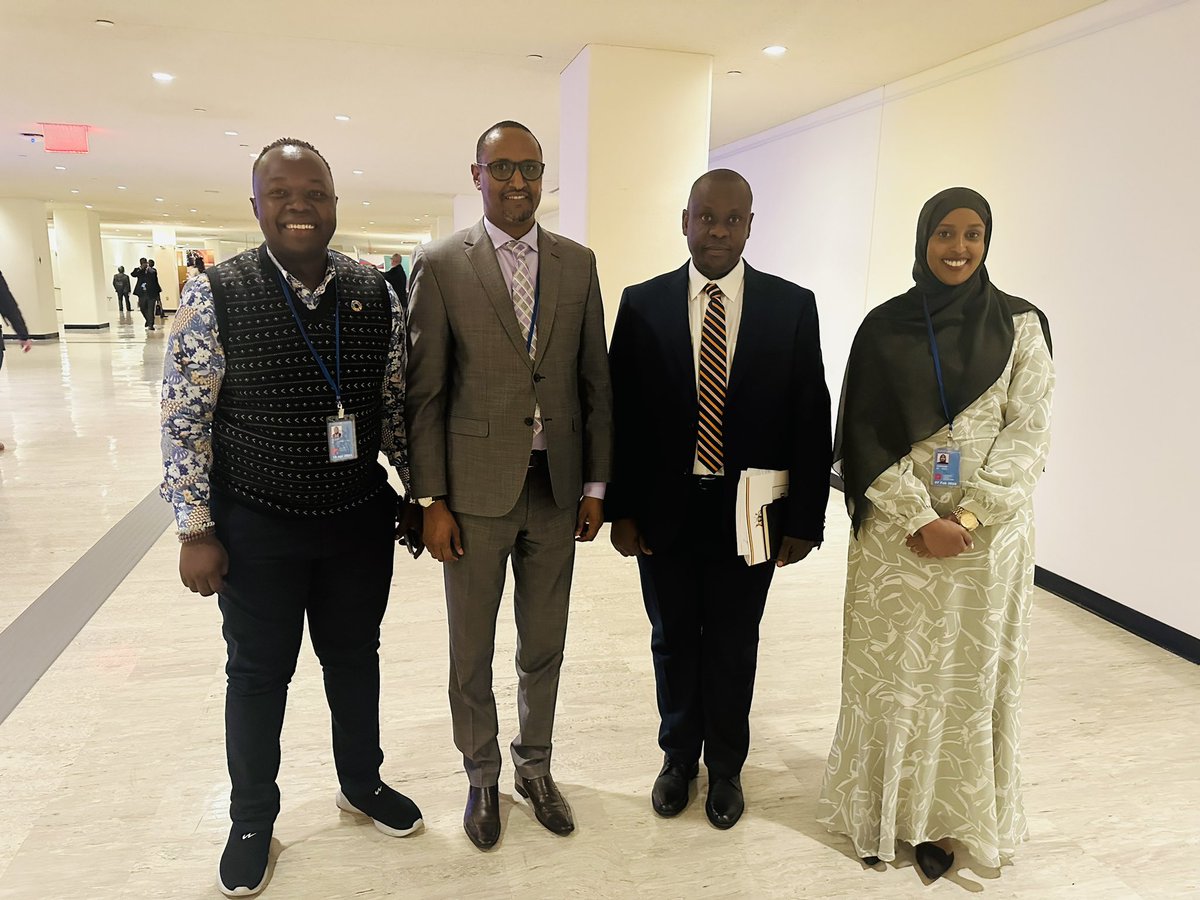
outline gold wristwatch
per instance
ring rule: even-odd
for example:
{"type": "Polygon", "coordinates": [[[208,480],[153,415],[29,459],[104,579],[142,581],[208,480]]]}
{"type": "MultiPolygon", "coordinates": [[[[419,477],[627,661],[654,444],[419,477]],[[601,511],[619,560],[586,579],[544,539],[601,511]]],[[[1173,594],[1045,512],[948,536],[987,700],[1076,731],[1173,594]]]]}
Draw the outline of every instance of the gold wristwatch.
{"type": "Polygon", "coordinates": [[[954,511],[954,515],[960,525],[969,532],[974,532],[978,527],[980,523],[976,515],[970,511],[960,506],[954,511]]]}

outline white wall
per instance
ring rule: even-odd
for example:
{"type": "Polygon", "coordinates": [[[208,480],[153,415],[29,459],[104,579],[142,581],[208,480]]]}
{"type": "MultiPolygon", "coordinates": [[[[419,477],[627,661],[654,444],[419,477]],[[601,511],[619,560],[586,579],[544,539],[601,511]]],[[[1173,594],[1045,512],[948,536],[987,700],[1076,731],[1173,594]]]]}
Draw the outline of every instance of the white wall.
{"type": "Polygon", "coordinates": [[[1189,473],[1200,434],[1194,418],[1200,381],[1194,362],[1200,303],[1194,295],[1200,113],[1200,0],[1112,0],[1084,12],[760,136],[713,152],[712,163],[741,170],[756,189],[756,217],[747,260],[816,289],[822,312],[831,390],[839,390],[846,349],[862,313],[910,285],[916,216],[923,201],[942,187],[965,183],[990,198],[996,223],[988,267],[997,286],[1037,303],[1052,321],[1058,375],[1052,452],[1038,497],[1039,565],[1183,631],[1200,636],[1198,592],[1185,567],[1192,551],[1190,519],[1200,504],[1200,488],[1189,473]]]}

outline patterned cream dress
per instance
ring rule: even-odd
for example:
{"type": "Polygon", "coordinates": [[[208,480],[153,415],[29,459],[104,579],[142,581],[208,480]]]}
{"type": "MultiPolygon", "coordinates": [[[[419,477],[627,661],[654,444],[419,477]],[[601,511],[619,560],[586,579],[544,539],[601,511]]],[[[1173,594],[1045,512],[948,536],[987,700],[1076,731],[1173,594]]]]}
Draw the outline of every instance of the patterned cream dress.
{"type": "Polygon", "coordinates": [[[1053,365],[1036,312],[1014,316],[1014,348],[1002,376],[955,420],[955,441],[962,453],[961,488],[930,488],[933,452],[948,445],[946,428],[922,442],[875,480],[866,493],[873,507],[850,544],[844,621],[841,711],[821,791],[817,818],[833,831],[850,837],[858,856],[894,860],[897,840],[912,844],[952,837],[963,844],[978,862],[997,868],[1027,835],[1020,785],[1020,704],[1034,573],[1033,493],[1048,451],[1053,365]],[[973,548],[951,559],[921,559],[906,549],[905,536],[961,505],[979,517],[973,548]]]}

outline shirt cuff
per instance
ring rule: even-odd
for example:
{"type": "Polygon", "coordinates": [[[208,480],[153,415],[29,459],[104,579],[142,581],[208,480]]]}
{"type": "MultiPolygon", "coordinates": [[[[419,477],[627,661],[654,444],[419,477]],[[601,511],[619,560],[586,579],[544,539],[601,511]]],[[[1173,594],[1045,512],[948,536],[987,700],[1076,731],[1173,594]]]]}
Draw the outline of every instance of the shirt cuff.
{"type": "Polygon", "coordinates": [[[583,496],[604,500],[606,489],[606,482],[590,482],[584,484],[583,496]]]}
{"type": "Polygon", "coordinates": [[[908,520],[904,527],[907,535],[914,535],[924,526],[940,518],[936,511],[931,509],[927,509],[908,520]]]}

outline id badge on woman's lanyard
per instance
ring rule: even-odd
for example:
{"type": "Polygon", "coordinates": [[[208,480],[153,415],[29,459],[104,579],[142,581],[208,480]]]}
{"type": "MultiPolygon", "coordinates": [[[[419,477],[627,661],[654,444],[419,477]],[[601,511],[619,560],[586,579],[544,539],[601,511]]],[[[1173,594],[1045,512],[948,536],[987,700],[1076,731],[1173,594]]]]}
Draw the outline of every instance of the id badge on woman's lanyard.
{"type": "Polygon", "coordinates": [[[959,487],[960,481],[961,455],[954,441],[953,431],[954,421],[948,406],[936,336],[928,306],[927,299],[923,296],[923,305],[937,381],[940,399],[948,426],[949,440],[947,446],[935,448],[933,459],[931,486],[937,488],[959,487]]]}
{"type": "Polygon", "coordinates": [[[347,415],[344,409],[340,388],[341,373],[340,362],[340,305],[336,293],[336,277],[331,283],[334,289],[335,327],[335,365],[336,379],[332,377],[325,363],[311,341],[297,310],[293,293],[283,276],[277,271],[276,273],[286,301],[293,315],[299,331],[323,376],[334,392],[337,414],[326,418],[328,454],[330,462],[339,462],[357,459],[356,427],[354,414],[347,415]]]}

